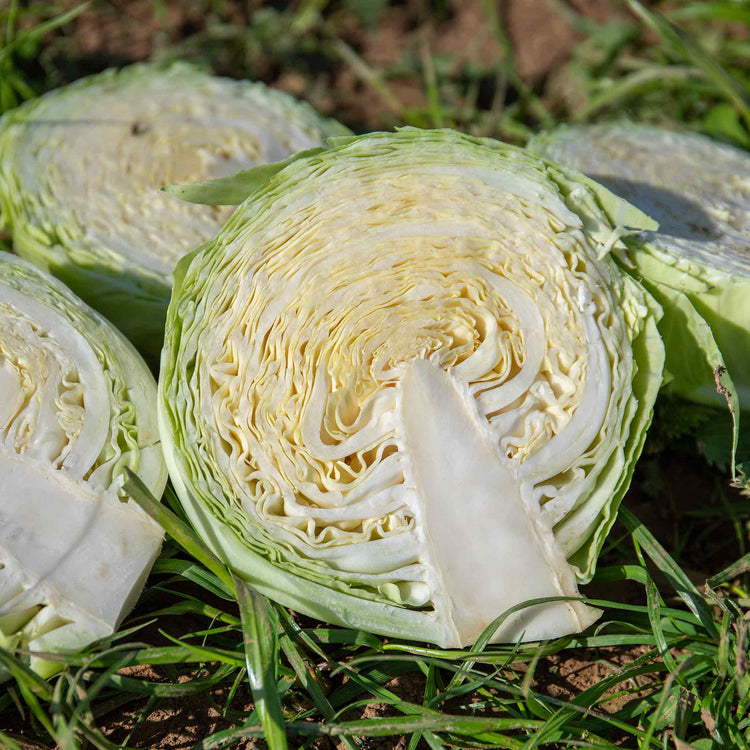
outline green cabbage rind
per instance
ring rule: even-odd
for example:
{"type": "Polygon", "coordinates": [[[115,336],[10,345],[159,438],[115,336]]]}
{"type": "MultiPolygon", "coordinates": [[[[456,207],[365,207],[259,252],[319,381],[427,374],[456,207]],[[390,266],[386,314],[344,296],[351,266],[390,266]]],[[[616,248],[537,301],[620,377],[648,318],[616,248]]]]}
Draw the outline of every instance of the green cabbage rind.
{"type": "MultiPolygon", "coordinates": [[[[331,252],[345,265],[342,272],[332,265],[326,275],[355,273],[358,266],[376,265],[388,247],[365,249],[380,224],[395,229],[393,244],[401,241],[398,231],[414,231],[418,241],[431,242],[443,215],[448,223],[466,209],[446,186],[477,192],[478,205],[495,199],[526,207],[513,220],[528,212],[529,248],[550,230],[589,248],[578,263],[569,258],[575,288],[588,283],[606,309],[597,314],[603,321],[608,315],[631,353],[618,358],[616,344],[607,344],[618,385],[607,397],[603,427],[584,452],[583,473],[570,477],[571,485],[584,487],[558,519],[550,517],[546,532],[557,538],[554,554],[564,553],[580,581],[588,581],[639,456],[661,379],[663,349],[656,324],[661,312],[657,301],[607,255],[613,247],[624,248],[614,221],[586,180],[510,146],[449,131],[405,129],[395,133],[336,139],[329,150],[293,158],[259,187],[257,174],[247,173],[247,197],[218,236],[179,262],[169,311],[159,386],[159,418],[166,459],[178,494],[192,522],[213,550],[262,592],[290,607],[325,620],[401,637],[456,645],[456,638],[445,634],[435,600],[419,600],[420,587],[397,577],[383,585],[372,584],[372,578],[304,553],[284,541],[268,518],[261,522],[245,507],[231,476],[220,469],[221,456],[213,451],[211,403],[218,403],[222,368],[211,381],[213,348],[236,352],[270,335],[268,347],[280,347],[284,331],[248,333],[263,315],[248,302],[262,295],[269,322],[278,318],[291,290],[325,282],[310,270],[331,252]],[[423,227],[404,230],[410,210],[429,212],[423,227]],[[317,228],[331,225],[331,240],[318,243],[317,228]],[[285,267],[286,291],[274,285],[275,272],[285,267]],[[533,223],[548,212],[553,229],[533,223]],[[405,204],[388,205],[397,195],[408,196],[405,204]],[[348,246],[360,254],[355,261],[346,259],[348,246]],[[229,334],[221,341],[215,329],[225,326],[229,334]],[[362,204],[369,213],[356,214],[362,204]],[[233,303],[239,306],[234,323],[233,303]]],[[[208,183],[185,190],[190,200],[211,202],[225,193],[226,185],[208,183]]],[[[255,406],[242,407],[244,423],[265,419],[255,406]]],[[[309,387],[301,374],[292,399],[304,399],[309,387]]],[[[318,308],[332,306],[333,296],[317,288],[318,308]]],[[[366,565],[355,550],[342,550],[351,565],[366,565]]],[[[627,213],[630,207],[612,196],[613,212],[627,213]]],[[[221,366],[236,380],[243,377],[229,361],[221,366]]],[[[296,356],[275,348],[277,363],[296,356]]],[[[566,470],[558,474],[559,494],[564,495],[566,470]]],[[[330,376],[345,382],[347,374],[333,370],[330,376]]],[[[248,399],[260,387],[245,383],[248,399]]],[[[521,265],[538,261],[525,255],[517,261],[521,265]]],[[[452,239],[460,246],[462,229],[439,230],[460,232],[452,239]]],[[[240,177],[231,188],[242,196],[240,177]]],[[[359,287],[351,286],[348,292],[356,301],[359,287]]],[[[466,221],[481,221],[482,217],[467,214],[466,221]]],[[[582,317],[588,302],[578,301],[582,317]]],[[[281,389],[285,375],[275,375],[281,389]]],[[[300,371],[289,365],[290,378],[300,371]]]]}
{"type": "MultiPolygon", "coordinates": [[[[569,560],[579,569],[581,582],[586,583],[593,577],[597,560],[607,536],[616,519],[618,508],[630,485],[635,467],[644,445],[653,415],[653,407],[661,386],[661,377],[655,377],[655,373],[663,373],[665,365],[665,350],[661,328],[664,311],[661,300],[640,280],[630,278],[627,269],[621,268],[625,276],[623,284],[632,289],[630,296],[637,297],[645,291],[642,300],[649,310],[643,330],[633,342],[634,358],[637,363],[632,385],[633,392],[636,402],[629,405],[632,411],[630,434],[626,446],[625,467],[618,485],[613,491],[611,502],[604,505],[597,522],[591,526],[591,535],[569,560]]],[[[624,228],[622,240],[627,248],[632,241],[629,234],[632,229],[652,230],[657,226],[654,220],[635,207],[583,176],[547,162],[547,170],[582,217],[595,217],[601,222],[601,210],[611,226],[624,228]]],[[[613,248],[612,256],[616,257],[617,249],[613,248]]]]}
{"type": "Polygon", "coordinates": [[[346,128],[317,114],[309,105],[258,83],[214,77],[185,64],[170,65],[138,64],[119,70],[108,70],[51,92],[6,114],[0,121],[0,225],[11,230],[15,252],[59,278],[89,304],[115,323],[139,349],[153,359],[159,355],[171,285],[171,274],[176,259],[217,232],[229,213],[212,208],[193,209],[159,191],[164,184],[180,179],[205,179],[288,156],[295,151],[321,145],[325,137],[349,132],[346,128]]]}
{"type": "Polygon", "coordinates": [[[727,367],[742,409],[750,403],[750,249],[748,234],[750,227],[750,156],[742,150],[716,142],[704,136],[631,123],[614,123],[588,126],[566,126],[537,135],[528,145],[533,152],[585,173],[661,221],[660,232],[646,231],[628,243],[628,252],[621,255],[623,263],[646,283],[665,309],[661,327],[667,353],[665,385],[672,392],[699,403],[726,406],[726,394],[718,392],[715,380],[727,367]]]}

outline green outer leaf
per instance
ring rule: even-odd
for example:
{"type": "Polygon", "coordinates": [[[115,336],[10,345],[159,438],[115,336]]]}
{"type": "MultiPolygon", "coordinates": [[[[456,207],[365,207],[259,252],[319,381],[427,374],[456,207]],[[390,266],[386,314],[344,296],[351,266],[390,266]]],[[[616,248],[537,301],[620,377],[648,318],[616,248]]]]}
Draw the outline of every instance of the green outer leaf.
{"type": "Polygon", "coordinates": [[[238,205],[242,202],[277,173],[296,160],[309,157],[319,153],[325,149],[320,147],[299,152],[286,159],[240,171],[229,176],[192,184],[168,185],[163,187],[162,190],[188,202],[207,205],[238,205]]]}
{"type": "MultiPolygon", "coordinates": [[[[594,195],[599,205],[605,212],[615,227],[625,227],[630,229],[647,230],[658,230],[660,224],[654,219],[635,206],[620,197],[599,183],[582,173],[551,161],[547,161],[550,170],[558,175],[557,180],[562,185],[567,185],[572,194],[572,200],[581,200],[582,196],[573,192],[576,185],[584,183],[594,195]]],[[[536,153],[534,146],[536,139],[529,146],[530,150],[536,153]]]]}
{"type": "MultiPolygon", "coordinates": [[[[724,356],[717,343],[715,331],[710,324],[711,317],[700,313],[694,302],[705,298],[705,294],[697,293],[687,294],[667,281],[662,281],[659,261],[649,254],[647,245],[639,239],[631,244],[627,257],[641,281],[661,304],[665,312],[659,325],[664,340],[668,343],[665,367],[665,384],[668,389],[687,399],[710,405],[729,402],[730,410],[739,411],[739,406],[734,385],[722,371],[723,384],[729,392],[729,396],[717,392],[716,370],[726,369],[724,356]]],[[[736,344],[741,347],[741,338],[736,344]]]]}
{"type": "Polygon", "coordinates": [[[260,717],[265,737],[270,750],[284,750],[287,746],[284,722],[279,694],[276,688],[276,666],[279,658],[278,621],[266,599],[250,588],[238,577],[234,576],[233,580],[237,596],[242,622],[248,677],[255,703],[255,709],[260,717]]]}
{"type": "Polygon", "coordinates": [[[740,405],[737,393],[709,324],[697,311],[687,296],[663,284],[649,282],[644,278],[642,282],[660,303],[664,312],[659,328],[664,340],[669,342],[665,366],[665,388],[691,400],[713,405],[717,392],[729,409],[732,420],[731,475],[735,475],[735,458],[739,440],[740,418],[740,405]]]}

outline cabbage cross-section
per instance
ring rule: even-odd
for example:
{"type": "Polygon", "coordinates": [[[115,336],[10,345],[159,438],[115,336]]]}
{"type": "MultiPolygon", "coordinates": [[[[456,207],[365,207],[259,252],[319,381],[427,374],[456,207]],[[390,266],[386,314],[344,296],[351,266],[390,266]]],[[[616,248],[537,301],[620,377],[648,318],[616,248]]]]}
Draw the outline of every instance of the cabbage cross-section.
{"type": "Polygon", "coordinates": [[[189,517],[216,552],[261,590],[283,603],[326,620],[445,645],[467,645],[501,612],[537,597],[568,598],[513,613],[495,633],[496,640],[536,639],[580,631],[598,615],[578,600],[578,581],[588,579],[641,445],[660,378],[663,353],[655,328],[656,306],[646,293],[606,256],[618,233],[602,209],[591,215],[553,168],[517,149],[447,131],[405,131],[338,140],[332,150],[293,161],[239,207],[220,235],[182,263],[170,309],[160,385],[160,425],[170,471],[189,517]]]}

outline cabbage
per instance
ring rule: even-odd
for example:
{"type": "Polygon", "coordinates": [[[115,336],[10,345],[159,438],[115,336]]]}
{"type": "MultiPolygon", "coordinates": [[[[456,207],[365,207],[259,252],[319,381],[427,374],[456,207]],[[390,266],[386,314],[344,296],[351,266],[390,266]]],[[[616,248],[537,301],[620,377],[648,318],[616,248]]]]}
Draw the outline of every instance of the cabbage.
{"type": "Polygon", "coordinates": [[[62,279],[75,293],[117,325],[138,348],[155,358],[160,349],[174,265],[180,256],[216,234],[231,210],[214,206],[190,206],[157,190],[169,182],[202,180],[283,158],[296,151],[320,145],[325,135],[349,132],[337,123],[318,116],[309,106],[257,83],[213,77],[181,64],[164,69],[143,63],[119,71],[111,70],[60,88],[7,114],[0,123],[0,208],[3,222],[11,228],[16,252],[62,279]]]}
{"type": "MultiPolygon", "coordinates": [[[[0,252],[0,648],[49,652],[78,648],[112,633],[134,602],[159,549],[163,532],[121,491],[126,466],[137,472],[152,492],[160,497],[166,481],[166,468],[159,445],[155,409],[156,385],[147,367],[129,343],[113,327],[52,278],[12,255],[0,252]]],[[[55,670],[54,663],[32,655],[29,666],[44,675],[55,670]]],[[[8,675],[0,666],[0,680],[8,675]]]]}
{"type": "MultiPolygon", "coordinates": [[[[288,160],[273,169],[233,177],[235,192],[244,177],[251,194],[216,237],[179,263],[169,310],[159,385],[159,428],[172,481],[190,520],[215,553],[261,592],[305,614],[369,631],[450,646],[469,645],[500,613],[517,606],[495,630],[495,641],[536,640],[581,631],[600,614],[579,599],[578,583],[589,580],[641,448],[662,374],[663,348],[655,325],[660,311],[648,293],[607,256],[619,243],[617,231],[588,185],[514,147],[449,131],[406,130],[334,140],[331,149],[288,160]],[[531,599],[557,598],[523,608],[531,599]]],[[[222,182],[178,189],[190,200],[214,202],[228,185],[222,182]]],[[[620,202],[621,210],[649,223],[638,211],[620,202]]]]}
{"type": "Polygon", "coordinates": [[[686,324],[684,293],[694,308],[708,323],[744,408],[750,407],[750,154],[693,133],[678,133],[656,127],[628,124],[604,124],[589,126],[564,127],[538,136],[529,144],[530,150],[587,174],[656,219],[660,223],[659,232],[644,232],[637,246],[633,245],[627,259],[646,281],[665,309],[662,327],[666,349],[669,386],[677,394],[701,403],[726,404],[723,393],[717,393],[715,374],[723,365],[714,355],[713,367],[706,367],[706,331],[686,324]]]}

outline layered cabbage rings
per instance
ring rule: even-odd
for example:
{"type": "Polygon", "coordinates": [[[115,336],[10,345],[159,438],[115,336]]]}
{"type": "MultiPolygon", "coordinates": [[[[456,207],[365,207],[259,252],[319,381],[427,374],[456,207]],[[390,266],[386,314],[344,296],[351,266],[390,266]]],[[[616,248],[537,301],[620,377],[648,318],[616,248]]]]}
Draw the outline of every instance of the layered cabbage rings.
{"type": "MultiPolygon", "coordinates": [[[[493,640],[542,639],[582,630],[599,615],[578,599],[578,582],[589,580],[642,445],[661,377],[664,353],[657,327],[658,305],[611,257],[621,232],[586,179],[512,147],[447,131],[407,131],[333,140],[331,149],[289,160],[241,205],[218,235],[179,264],[168,319],[159,388],[160,429],[170,473],[187,514],[208,545],[257,588],[287,606],[331,622],[452,647],[470,644],[499,614],[515,608],[495,629],[493,640]],[[554,600],[525,607],[528,600],[550,597],[554,600]]],[[[640,212],[607,194],[616,214],[650,225],[640,212]]],[[[210,185],[193,199],[213,201],[210,185]]]]}

